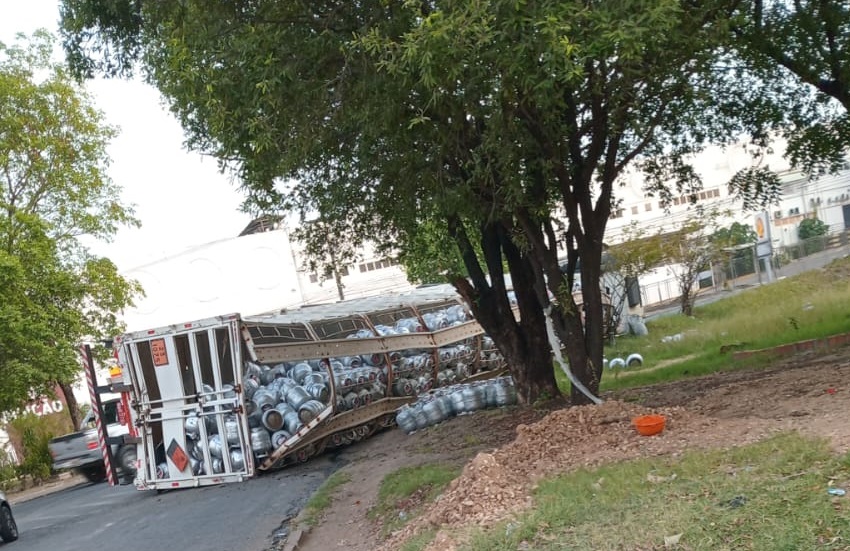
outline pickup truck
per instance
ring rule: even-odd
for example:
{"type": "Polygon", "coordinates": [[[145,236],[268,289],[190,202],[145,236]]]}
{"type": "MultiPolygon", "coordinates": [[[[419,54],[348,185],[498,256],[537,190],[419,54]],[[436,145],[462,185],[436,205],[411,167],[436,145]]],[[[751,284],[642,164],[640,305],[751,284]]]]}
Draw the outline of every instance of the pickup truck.
{"type": "MultiPolygon", "coordinates": [[[[94,411],[90,410],[83,419],[79,431],[54,438],[48,443],[53,462],[53,471],[69,469],[79,473],[92,482],[99,482],[105,479],[106,473],[102,452],[99,447],[94,411]]],[[[117,473],[126,480],[131,480],[136,472],[136,444],[112,444],[112,451],[117,473]]],[[[121,403],[119,398],[103,400],[103,420],[106,424],[108,437],[121,437],[129,433],[127,426],[119,422],[119,410],[121,403]]]]}

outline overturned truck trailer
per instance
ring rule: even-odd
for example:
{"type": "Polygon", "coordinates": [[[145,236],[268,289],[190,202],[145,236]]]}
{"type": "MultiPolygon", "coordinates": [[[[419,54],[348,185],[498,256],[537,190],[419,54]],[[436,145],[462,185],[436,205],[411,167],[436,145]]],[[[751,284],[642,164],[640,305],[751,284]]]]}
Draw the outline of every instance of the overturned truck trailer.
{"type": "Polygon", "coordinates": [[[137,434],[138,467],[135,482],[137,489],[166,489],[236,482],[293,462],[305,461],[326,449],[355,442],[395,423],[396,409],[437,388],[503,374],[505,363],[493,344],[450,287],[442,286],[395,296],[381,296],[256,316],[226,315],[123,335],[118,341],[118,354],[132,397],[132,418],[137,434]]]}

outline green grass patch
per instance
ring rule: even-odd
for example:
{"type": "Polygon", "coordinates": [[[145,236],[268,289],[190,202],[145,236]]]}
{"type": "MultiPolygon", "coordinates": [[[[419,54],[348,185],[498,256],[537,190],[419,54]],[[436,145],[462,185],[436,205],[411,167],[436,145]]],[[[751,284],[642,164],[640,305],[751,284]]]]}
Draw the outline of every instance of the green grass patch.
{"type": "Polygon", "coordinates": [[[436,535],[437,531],[436,529],[430,529],[417,534],[408,539],[402,546],[399,551],[420,551],[426,548],[433,540],[436,535]]]}
{"type": "MultiPolygon", "coordinates": [[[[820,338],[850,331],[850,258],[836,260],[823,270],[813,270],[794,277],[745,290],[707,305],[695,308],[692,318],[677,314],[658,317],[646,322],[650,334],[644,337],[626,336],[617,338],[614,344],[606,347],[605,355],[609,360],[616,357],[626,358],[630,353],[639,352],[645,360],[642,367],[622,370],[619,374],[607,368],[603,373],[602,390],[612,390],[659,383],[716,372],[771,365],[770,358],[751,358],[739,361],[732,360],[732,351],[760,349],[808,339],[820,338]],[[681,335],[681,339],[662,342],[665,336],[681,335]]],[[[556,377],[562,392],[569,392],[569,382],[557,366],[556,377]]]]}
{"type": "Polygon", "coordinates": [[[350,474],[342,471],[336,471],[330,476],[323,483],[311,497],[304,508],[303,519],[306,524],[313,527],[317,522],[323,512],[331,505],[335,491],[338,487],[347,483],[351,480],[350,474]]]}
{"type": "Polygon", "coordinates": [[[833,497],[826,492],[831,485],[850,489],[850,457],[835,457],[823,440],[806,439],[794,433],[780,435],[756,444],[723,451],[689,452],[679,460],[657,458],[620,463],[591,470],[584,470],[541,481],[535,493],[536,508],[518,519],[475,534],[466,548],[471,551],[513,551],[517,549],[595,551],[634,549],[665,549],[665,537],[680,535],[678,548],[709,551],[739,549],[771,551],[813,549],[850,549],[850,497],[833,497]]]}
{"type": "Polygon", "coordinates": [[[376,505],[369,512],[369,518],[380,518],[384,521],[383,528],[384,534],[388,534],[402,526],[420,510],[422,506],[433,501],[451,481],[457,477],[461,471],[460,466],[448,466],[440,464],[426,464],[418,466],[402,468],[388,475],[382,480],[378,493],[376,505]]]}

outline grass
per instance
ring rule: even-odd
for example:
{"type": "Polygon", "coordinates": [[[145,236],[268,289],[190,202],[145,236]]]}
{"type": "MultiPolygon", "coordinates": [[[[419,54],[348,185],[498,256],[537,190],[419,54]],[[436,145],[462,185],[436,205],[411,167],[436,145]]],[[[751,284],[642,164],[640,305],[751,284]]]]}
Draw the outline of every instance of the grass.
{"type": "Polygon", "coordinates": [[[309,526],[315,526],[323,512],[331,505],[335,491],[339,487],[349,482],[352,479],[349,473],[341,471],[336,471],[329,477],[324,482],[310,498],[304,508],[303,517],[303,522],[309,526]]]}
{"type": "Polygon", "coordinates": [[[388,475],[382,480],[378,493],[376,505],[368,512],[371,519],[383,519],[383,534],[388,534],[402,526],[420,510],[422,506],[433,501],[451,481],[461,473],[460,466],[448,466],[441,464],[427,464],[418,466],[402,468],[388,475]]]}
{"type": "Polygon", "coordinates": [[[726,451],[688,452],[679,460],[657,458],[615,464],[592,470],[583,470],[542,481],[535,492],[536,509],[515,520],[475,534],[466,549],[470,551],[531,549],[543,551],[568,549],[577,550],[665,549],[665,537],[680,535],[678,548],[693,550],[751,550],[850,549],[850,497],[831,497],[826,491],[831,485],[846,487],[850,480],[850,458],[833,456],[825,441],[806,439],[796,434],[784,434],[759,443],[726,451]]]}
{"type": "MultiPolygon", "coordinates": [[[[628,387],[648,385],[721,371],[764,366],[770,363],[764,357],[735,362],[729,352],[723,353],[722,348],[758,349],[850,331],[850,259],[839,259],[822,270],[815,270],[767,285],[752,288],[707,305],[696,308],[692,317],[669,315],[650,320],[647,324],[649,335],[642,337],[627,336],[618,338],[615,344],[606,348],[606,358],[623,357],[635,351],[644,357],[643,368],[631,368],[618,374],[606,369],[602,381],[602,390],[615,390],[628,387]],[[661,342],[664,336],[682,334],[681,341],[661,342]]],[[[555,369],[561,391],[568,392],[569,384],[559,369],[555,369]]]]}

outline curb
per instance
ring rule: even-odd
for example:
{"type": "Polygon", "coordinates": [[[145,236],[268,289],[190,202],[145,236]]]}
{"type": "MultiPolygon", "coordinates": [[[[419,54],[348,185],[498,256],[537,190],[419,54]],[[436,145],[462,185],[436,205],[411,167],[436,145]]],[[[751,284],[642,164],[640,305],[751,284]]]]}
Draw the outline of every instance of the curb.
{"type": "Polygon", "coordinates": [[[299,525],[290,533],[281,549],[284,551],[293,551],[297,550],[309,531],[309,528],[306,528],[299,525]]]}
{"type": "Polygon", "coordinates": [[[850,341],[850,333],[841,333],[817,339],[809,339],[781,345],[769,348],[734,352],[732,356],[734,361],[738,361],[752,357],[767,357],[790,356],[800,352],[813,351],[826,351],[847,345],[850,341]]]}
{"type": "Polygon", "coordinates": [[[51,480],[40,485],[18,491],[10,492],[6,492],[7,498],[12,505],[30,500],[47,495],[81,484],[89,482],[83,476],[69,472],[61,473],[51,480]]]}

